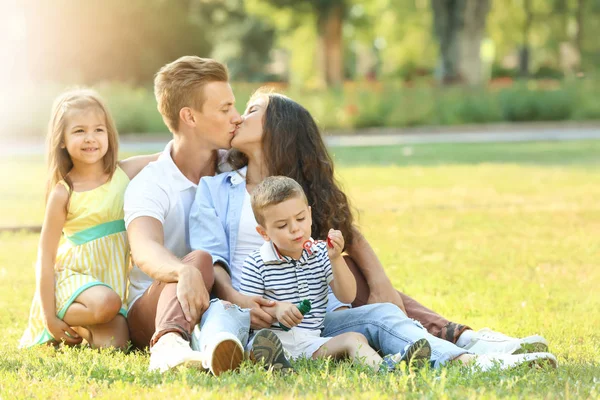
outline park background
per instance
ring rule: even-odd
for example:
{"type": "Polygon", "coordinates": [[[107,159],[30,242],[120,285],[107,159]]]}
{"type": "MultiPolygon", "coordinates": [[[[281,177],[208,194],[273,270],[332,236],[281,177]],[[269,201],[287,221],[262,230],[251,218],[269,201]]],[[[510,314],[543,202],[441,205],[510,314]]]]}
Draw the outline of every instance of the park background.
{"type": "Polygon", "coordinates": [[[600,247],[600,96],[600,1],[596,0],[200,0],[97,0],[9,1],[0,2],[0,331],[0,398],[259,398],[598,398],[600,394],[600,267],[598,259],[600,247]],[[346,138],[330,148],[336,162],[338,178],[348,193],[358,217],[358,223],[380,257],[394,286],[451,319],[478,328],[487,326],[513,336],[543,333],[560,363],[558,370],[521,369],[474,374],[458,367],[383,376],[345,362],[296,362],[296,375],[277,376],[246,363],[240,371],[215,378],[201,372],[182,369],[162,375],[147,372],[148,354],[74,349],[17,349],[35,287],[34,261],[44,209],[45,171],[43,140],[53,98],[65,88],[77,85],[92,85],[106,98],[122,136],[122,157],[160,149],[169,138],[152,93],[152,77],[163,64],[188,54],[215,58],[228,64],[240,112],[253,90],[267,83],[305,105],[317,119],[328,140],[346,138]],[[464,132],[476,133],[465,144],[464,132]]]}

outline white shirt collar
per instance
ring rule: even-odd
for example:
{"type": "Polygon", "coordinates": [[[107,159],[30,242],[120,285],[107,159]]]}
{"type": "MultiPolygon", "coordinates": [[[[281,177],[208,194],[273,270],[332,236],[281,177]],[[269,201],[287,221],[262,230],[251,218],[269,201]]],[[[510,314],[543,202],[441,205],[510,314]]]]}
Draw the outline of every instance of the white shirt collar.
{"type": "MultiPolygon", "coordinates": [[[[262,259],[265,264],[270,263],[276,263],[287,262],[292,258],[281,255],[272,241],[270,241],[263,244],[260,249],[260,254],[262,259]]],[[[312,242],[306,258],[309,258],[314,255],[318,254],[321,250],[317,245],[317,243],[310,237],[311,242],[312,242]]],[[[307,252],[306,248],[302,253],[301,260],[307,252]]]]}
{"type": "Polygon", "coordinates": [[[192,187],[196,188],[197,184],[194,183],[187,178],[176,165],[172,157],[171,152],[174,140],[171,140],[166,146],[161,155],[159,156],[158,160],[162,162],[167,168],[167,175],[173,180],[170,182],[170,186],[179,191],[183,191],[188,189],[192,187]]]}
{"type": "Polygon", "coordinates": [[[244,167],[238,170],[235,170],[229,173],[229,175],[232,185],[237,185],[246,181],[246,178],[247,166],[244,167]]]}

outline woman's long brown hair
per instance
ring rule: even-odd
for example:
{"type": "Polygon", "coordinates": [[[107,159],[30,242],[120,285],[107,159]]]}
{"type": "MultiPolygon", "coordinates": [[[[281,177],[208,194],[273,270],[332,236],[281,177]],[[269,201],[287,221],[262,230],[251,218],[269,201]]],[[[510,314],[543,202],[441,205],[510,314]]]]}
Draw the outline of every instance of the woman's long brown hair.
{"type": "MultiPolygon", "coordinates": [[[[333,162],[327,150],[318,127],[310,113],[301,105],[285,96],[274,93],[266,93],[260,89],[253,96],[251,101],[258,96],[267,96],[268,102],[263,123],[263,151],[269,175],[283,175],[294,179],[303,187],[312,211],[312,236],[316,239],[325,239],[330,228],[341,230],[347,246],[353,241],[353,217],[347,196],[343,192],[334,176],[333,162]]],[[[247,165],[247,158],[240,152],[232,151],[229,156],[229,161],[236,170],[247,165]]]]}

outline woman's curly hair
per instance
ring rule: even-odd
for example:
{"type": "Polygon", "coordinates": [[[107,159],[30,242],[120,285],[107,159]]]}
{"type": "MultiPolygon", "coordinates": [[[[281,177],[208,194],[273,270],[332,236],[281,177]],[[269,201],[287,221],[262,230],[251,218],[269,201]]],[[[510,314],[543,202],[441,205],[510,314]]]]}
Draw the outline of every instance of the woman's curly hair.
{"type": "MultiPolygon", "coordinates": [[[[330,228],[339,229],[344,236],[346,245],[351,245],[353,238],[353,217],[347,196],[343,192],[334,176],[334,166],[323,140],[319,129],[311,114],[301,105],[287,97],[280,94],[266,92],[260,89],[253,95],[251,101],[258,96],[266,96],[268,103],[263,120],[263,152],[269,175],[280,175],[287,176],[295,180],[302,186],[312,210],[312,236],[316,239],[325,239],[330,228]]],[[[229,153],[228,161],[236,170],[247,165],[247,159],[243,153],[234,150],[229,153]]]]}

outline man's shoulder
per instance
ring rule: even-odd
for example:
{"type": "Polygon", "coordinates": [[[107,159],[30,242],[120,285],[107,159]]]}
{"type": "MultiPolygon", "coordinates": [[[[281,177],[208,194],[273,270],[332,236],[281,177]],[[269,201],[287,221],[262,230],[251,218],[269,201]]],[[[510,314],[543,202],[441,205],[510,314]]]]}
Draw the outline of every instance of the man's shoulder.
{"type": "Polygon", "coordinates": [[[145,167],[133,178],[129,184],[130,187],[142,187],[146,188],[154,186],[155,187],[161,187],[169,184],[170,180],[166,179],[168,174],[167,167],[162,163],[158,160],[150,163],[145,167]]]}

